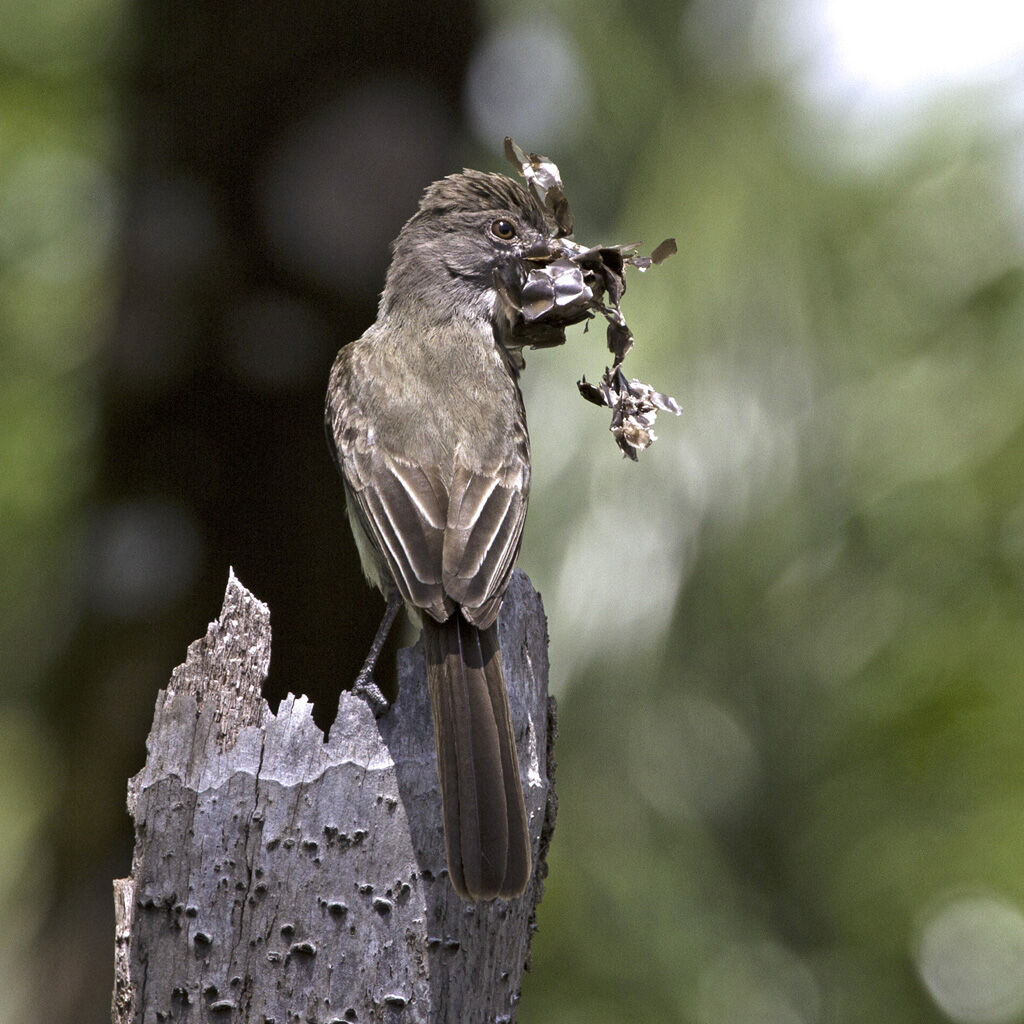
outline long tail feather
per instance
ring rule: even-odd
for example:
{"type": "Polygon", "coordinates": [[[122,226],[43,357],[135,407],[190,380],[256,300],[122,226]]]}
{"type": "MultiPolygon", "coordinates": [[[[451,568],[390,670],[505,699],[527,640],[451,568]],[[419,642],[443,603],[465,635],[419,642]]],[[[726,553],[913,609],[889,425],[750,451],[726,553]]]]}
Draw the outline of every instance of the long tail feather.
{"type": "Polygon", "coordinates": [[[443,808],[448,867],[452,883],[463,899],[475,900],[518,896],[524,891],[531,873],[531,853],[524,801],[495,624],[482,631],[456,614],[442,624],[425,617],[424,632],[428,684],[431,698],[443,808]]]}

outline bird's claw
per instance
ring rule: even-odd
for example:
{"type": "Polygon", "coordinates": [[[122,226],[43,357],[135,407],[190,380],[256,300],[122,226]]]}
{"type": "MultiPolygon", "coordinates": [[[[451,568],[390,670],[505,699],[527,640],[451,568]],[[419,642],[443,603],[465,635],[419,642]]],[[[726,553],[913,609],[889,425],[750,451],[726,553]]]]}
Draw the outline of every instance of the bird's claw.
{"type": "Polygon", "coordinates": [[[360,672],[350,692],[366,701],[376,720],[381,717],[389,710],[390,704],[373,679],[372,674],[360,672]]]}

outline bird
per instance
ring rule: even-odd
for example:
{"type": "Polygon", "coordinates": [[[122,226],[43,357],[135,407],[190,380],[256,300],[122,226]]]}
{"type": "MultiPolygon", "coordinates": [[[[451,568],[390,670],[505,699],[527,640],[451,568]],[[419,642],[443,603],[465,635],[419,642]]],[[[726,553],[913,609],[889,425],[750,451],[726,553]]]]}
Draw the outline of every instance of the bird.
{"type": "Polygon", "coordinates": [[[375,321],[359,339],[341,347],[330,373],[325,412],[327,441],[342,474],[348,516],[366,579],[386,597],[387,609],[356,688],[372,687],[372,667],[399,608],[403,605],[422,633],[436,748],[448,874],[455,891],[466,901],[515,898],[525,891],[532,873],[531,843],[499,644],[497,618],[521,545],[531,480],[530,440],[518,377],[522,365],[514,309],[507,300],[532,268],[558,256],[558,224],[531,191],[504,175],[467,170],[431,183],[395,240],[375,321]]]}

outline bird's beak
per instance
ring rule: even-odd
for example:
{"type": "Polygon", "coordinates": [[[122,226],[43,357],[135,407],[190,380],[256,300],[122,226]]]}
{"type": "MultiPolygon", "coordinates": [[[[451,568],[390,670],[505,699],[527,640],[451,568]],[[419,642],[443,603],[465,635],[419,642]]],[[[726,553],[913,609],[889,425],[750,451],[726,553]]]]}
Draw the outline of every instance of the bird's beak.
{"type": "Polygon", "coordinates": [[[545,239],[534,244],[523,253],[523,258],[529,262],[543,264],[549,263],[563,255],[563,251],[559,239],[545,239]]]}

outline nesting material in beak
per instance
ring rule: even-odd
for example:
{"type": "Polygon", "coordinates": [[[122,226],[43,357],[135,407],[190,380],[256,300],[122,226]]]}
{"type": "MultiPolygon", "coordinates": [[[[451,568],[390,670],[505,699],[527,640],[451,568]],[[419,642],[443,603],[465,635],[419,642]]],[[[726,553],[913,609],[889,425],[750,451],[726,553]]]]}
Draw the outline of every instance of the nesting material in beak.
{"type": "Polygon", "coordinates": [[[613,409],[610,429],[622,453],[634,461],[657,438],[652,429],[658,409],[679,415],[681,410],[675,400],[639,380],[627,379],[620,368],[635,339],[621,312],[620,303],[626,289],[625,266],[632,266],[643,272],[677,252],[675,240],[668,237],[646,257],[639,255],[638,244],[585,247],[571,239],[574,221],[556,164],[547,157],[526,153],[510,138],[505,139],[505,153],[546,211],[552,224],[552,237],[523,254],[525,276],[514,290],[496,280],[496,284],[514,323],[513,344],[519,348],[514,358],[519,369],[523,366],[522,347],[547,347],[565,342],[564,328],[600,314],[607,320],[607,346],[613,357],[612,367],[606,367],[600,386],[588,383],[584,376],[578,383],[579,393],[589,401],[613,409]]]}

